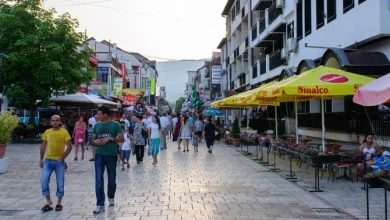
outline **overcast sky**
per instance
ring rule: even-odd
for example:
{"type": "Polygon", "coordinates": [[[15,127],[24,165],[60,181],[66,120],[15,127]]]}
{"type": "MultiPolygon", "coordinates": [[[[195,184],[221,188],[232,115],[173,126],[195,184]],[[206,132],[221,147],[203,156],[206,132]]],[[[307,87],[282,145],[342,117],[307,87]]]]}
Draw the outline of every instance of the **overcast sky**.
{"type": "Polygon", "coordinates": [[[161,58],[158,60],[169,59],[195,59],[210,58],[212,51],[219,51],[215,48],[223,37],[225,32],[225,19],[221,17],[221,13],[226,3],[226,0],[45,0],[45,8],[50,8],[55,7],[59,13],[69,12],[73,17],[78,19],[80,24],[80,32],[87,28],[87,33],[89,37],[94,37],[99,41],[105,39],[118,44],[118,46],[129,51],[138,52],[152,59],[161,58]]]}

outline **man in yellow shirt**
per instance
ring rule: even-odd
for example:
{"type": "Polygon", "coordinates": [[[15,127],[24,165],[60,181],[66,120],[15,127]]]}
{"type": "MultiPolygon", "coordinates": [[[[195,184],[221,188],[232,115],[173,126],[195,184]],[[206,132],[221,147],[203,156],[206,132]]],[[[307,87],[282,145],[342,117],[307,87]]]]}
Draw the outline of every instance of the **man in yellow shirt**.
{"type": "Polygon", "coordinates": [[[64,172],[65,166],[64,159],[68,156],[72,149],[71,138],[68,132],[64,129],[60,127],[61,122],[59,117],[61,116],[55,115],[51,117],[51,124],[52,128],[45,131],[42,137],[43,142],[42,142],[40,154],[40,167],[43,168],[42,173],[41,180],[42,190],[42,194],[46,197],[47,203],[41,210],[44,212],[46,212],[54,209],[50,206],[54,203],[51,200],[49,187],[50,177],[53,171],[56,173],[57,189],[56,195],[58,198],[57,204],[55,208],[56,211],[61,211],[63,207],[62,206],[62,198],[64,195],[64,172]],[[67,146],[66,151],[64,148],[65,144],[67,146]]]}

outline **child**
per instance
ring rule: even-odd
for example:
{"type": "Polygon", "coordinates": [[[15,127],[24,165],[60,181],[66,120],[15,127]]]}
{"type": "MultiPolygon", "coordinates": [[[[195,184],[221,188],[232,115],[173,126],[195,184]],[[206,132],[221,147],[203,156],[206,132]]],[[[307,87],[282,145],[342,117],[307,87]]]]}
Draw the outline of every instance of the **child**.
{"type": "Polygon", "coordinates": [[[130,167],[129,161],[131,150],[131,139],[133,139],[133,135],[132,137],[125,129],[123,125],[122,127],[124,136],[124,142],[125,143],[121,144],[121,153],[122,167],[122,171],[124,171],[125,170],[124,165],[125,164],[127,163],[127,169],[131,168],[130,167]]]}
{"type": "Polygon", "coordinates": [[[92,132],[93,134],[92,124],[90,124],[88,129],[87,132],[87,139],[86,148],[88,151],[88,147],[92,140],[92,132]]]}
{"type": "Polygon", "coordinates": [[[198,147],[199,137],[197,133],[193,133],[192,143],[194,147],[194,152],[198,152],[198,147]]]}

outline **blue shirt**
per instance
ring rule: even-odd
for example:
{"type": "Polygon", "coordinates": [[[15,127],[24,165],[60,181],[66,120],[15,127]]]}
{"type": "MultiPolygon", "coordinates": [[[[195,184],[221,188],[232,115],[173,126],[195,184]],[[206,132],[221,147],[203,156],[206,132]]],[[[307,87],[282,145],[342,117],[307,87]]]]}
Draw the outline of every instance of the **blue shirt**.
{"type": "Polygon", "coordinates": [[[188,120],[191,127],[194,125],[194,119],[191,115],[191,118],[190,116],[188,120]]]}

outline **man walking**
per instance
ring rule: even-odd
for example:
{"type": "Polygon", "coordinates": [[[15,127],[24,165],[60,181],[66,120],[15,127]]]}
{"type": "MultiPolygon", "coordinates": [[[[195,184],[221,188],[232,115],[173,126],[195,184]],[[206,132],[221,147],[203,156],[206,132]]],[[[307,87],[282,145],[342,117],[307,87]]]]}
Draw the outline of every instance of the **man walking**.
{"type": "MultiPolygon", "coordinates": [[[[99,118],[98,120],[96,113],[94,117],[93,115],[88,121],[88,127],[92,125],[92,129],[93,129],[97,122],[98,124],[99,120],[99,118]]],[[[91,143],[92,147],[91,146],[92,150],[92,158],[88,161],[94,161],[95,156],[96,152],[96,146],[91,143]]]]}
{"type": "Polygon", "coordinates": [[[97,201],[95,210],[93,212],[94,214],[98,214],[105,211],[104,205],[105,201],[104,182],[104,172],[107,167],[108,184],[107,185],[107,195],[109,203],[109,206],[114,206],[115,202],[114,200],[116,188],[116,177],[117,153],[117,143],[123,143],[124,139],[122,129],[118,123],[110,119],[110,109],[106,106],[102,106],[98,108],[97,116],[101,119],[100,123],[97,123],[94,128],[93,131],[92,143],[97,146],[96,150],[95,161],[95,185],[96,195],[97,201]]]}
{"type": "Polygon", "coordinates": [[[166,117],[166,113],[163,113],[161,118],[160,116],[160,122],[162,131],[161,140],[161,150],[166,149],[167,149],[167,142],[166,140],[168,132],[169,127],[169,123],[170,123],[168,118],[166,117]]]}
{"type": "Polygon", "coordinates": [[[46,197],[47,203],[41,210],[45,212],[53,210],[51,206],[53,203],[50,196],[50,191],[49,187],[50,177],[53,171],[56,173],[57,190],[56,195],[58,198],[57,204],[55,208],[56,211],[61,211],[63,207],[62,204],[62,199],[64,195],[64,178],[65,166],[64,159],[68,156],[72,149],[71,138],[68,132],[64,129],[60,127],[61,123],[60,116],[54,114],[51,118],[51,126],[53,127],[45,131],[42,137],[43,141],[41,145],[40,156],[40,167],[43,168],[42,173],[41,180],[42,190],[42,194],[46,197]],[[65,151],[64,147],[65,143],[67,147],[65,151]]]}

